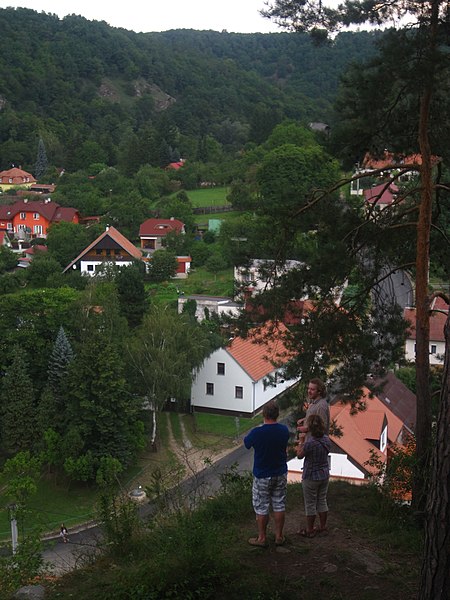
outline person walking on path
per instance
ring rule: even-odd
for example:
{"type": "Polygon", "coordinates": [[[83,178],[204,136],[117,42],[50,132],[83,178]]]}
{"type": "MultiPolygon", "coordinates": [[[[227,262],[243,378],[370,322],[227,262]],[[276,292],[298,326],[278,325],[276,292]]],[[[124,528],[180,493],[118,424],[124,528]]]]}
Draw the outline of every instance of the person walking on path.
{"type": "Polygon", "coordinates": [[[251,430],[244,439],[244,444],[247,449],[254,448],[252,499],[253,507],[255,512],[258,531],[257,537],[252,537],[248,541],[251,546],[267,547],[267,528],[271,504],[275,523],[275,544],[279,546],[285,543],[283,532],[285,517],[285,509],[287,482],[287,447],[289,439],[289,431],[286,425],[278,423],[279,409],[275,401],[269,401],[263,408],[264,424],[251,430]]]}
{"type": "Polygon", "coordinates": [[[321,415],[311,415],[307,421],[308,430],[311,438],[297,444],[297,458],[304,458],[302,484],[306,518],[306,528],[297,532],[304,537],[313,537],[318,533],[326,534],[328,532],[326,524],[328,515],[327,494],[329,479],[329,469],[328,456],[331,446],[330,438],[325,434],[325,425],[321,415]],[[319,529],[315,529],[314,525],[317,514],[319,518],[319,529]]]}
{"type": "Polygon", "coordinates": [[[63,542],[66,543],[68,542],[68,531],[64,524],[64,522],[61,526],[60,531],[60,536],[63,542]]]}
{"type": "Polygon", "coordinates": [[[297,421],[297,430],[299,433],[299,441],[302,442],[309,440],[310,435],[307,424],[308,418],[312,415],[318,415],[323,419],[325,430],[325,434],[328,435],[330,423],[330,413],[329,404],[326,395],[326,387],[322,380],[316,378],[310,380],[307,389],[308,402],[305,417],[297,421]]]}

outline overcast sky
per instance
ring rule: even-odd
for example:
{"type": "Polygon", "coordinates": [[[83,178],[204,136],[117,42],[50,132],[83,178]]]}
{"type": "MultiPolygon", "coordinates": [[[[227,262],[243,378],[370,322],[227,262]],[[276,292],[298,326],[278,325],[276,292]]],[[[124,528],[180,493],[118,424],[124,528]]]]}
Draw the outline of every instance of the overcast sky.
{"type": "Polygon", "coordinates": [[[25,7],[41,12],[56,14],[60,17],[70,14],[81,15],[90,20],[106,21],[109,25],[139,32],[161,31],[183,28],[201,30],[209,30],[247,33],[281,31],[271,21],[260,16],[258,11],[264,8],[264,0],[70,0],[37,0],[14,2],[8,1],[0,1],[0,8],[13,7],[25,7]]]}

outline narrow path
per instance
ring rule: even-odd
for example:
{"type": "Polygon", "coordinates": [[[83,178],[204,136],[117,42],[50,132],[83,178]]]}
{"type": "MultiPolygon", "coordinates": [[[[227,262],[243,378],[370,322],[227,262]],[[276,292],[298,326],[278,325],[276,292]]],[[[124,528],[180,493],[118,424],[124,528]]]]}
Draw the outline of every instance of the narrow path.
{"type": "Polygon", "coordinates": [[[193,445],[188,436],[182,416],[178,414],[183,442],[182,447],[175,439],[172,429],[170,418],[170,414],[166,413],[168,436],[169,443],[171,451],[175,454],[177,458],[186,470],[185,478],[189,477],[198,473],[204,469],[209,462],[214,462],[233,451],[235,449],[235,445],[219,452],[212,450],[197,449],[193,445]]]}

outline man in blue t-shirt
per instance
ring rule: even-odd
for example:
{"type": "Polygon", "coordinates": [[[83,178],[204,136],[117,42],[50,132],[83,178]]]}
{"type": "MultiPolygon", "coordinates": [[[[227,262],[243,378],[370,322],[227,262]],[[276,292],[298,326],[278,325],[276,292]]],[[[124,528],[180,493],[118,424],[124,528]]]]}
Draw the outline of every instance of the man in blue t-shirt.
{"type": "Polygon", "coordinates": [[[287,482],[287,446],[289,438],[289,431],[287,427],[277,422],[280,410],[274,401],[269,401],[263,409],[264,424],[251,430],[244,440],[244,444],[247,449],[254,448],[254,456],[252,498],[258,529],[258,536],[247,540],[253,546],[267,547],[266,531],[269,519],[269,509],[271,503],[275,522],[275,544],[279,546],[284,544],[283,530],[285,519],[285,506],[287,482]]]}

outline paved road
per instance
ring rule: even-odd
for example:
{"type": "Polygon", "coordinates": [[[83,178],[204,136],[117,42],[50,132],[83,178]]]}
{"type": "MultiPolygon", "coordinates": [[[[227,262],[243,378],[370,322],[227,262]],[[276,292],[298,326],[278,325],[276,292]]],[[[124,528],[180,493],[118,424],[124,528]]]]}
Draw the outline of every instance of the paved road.
{"type": "MultiPolygon", "coordinates": [[[[85,564],[95,556],[98,544],[101,539],[101,529],[95,525],[87,529],[83,526],[77,531],[69,530],[69,543],[65,544],[57,537],[46,540],[43,555],[44,560],[51,565],[50,572],[61,575],[85,564]]],[[[188,499],[191,504],[195,506],[196,499],[214,495],[220,488],[220,475],[226,472],[233,464],[237,463],[237,472],[251,471],[253,462],[253,451],[247,451],[243,444],[216,462],[180,484],[180,489],[175,494],[174,502],[181,496],[188,499]]],[[[140,516],[145,519],[151,517],[155,509],[151,504],[145,504],[139,508],[140,516]]]]}

